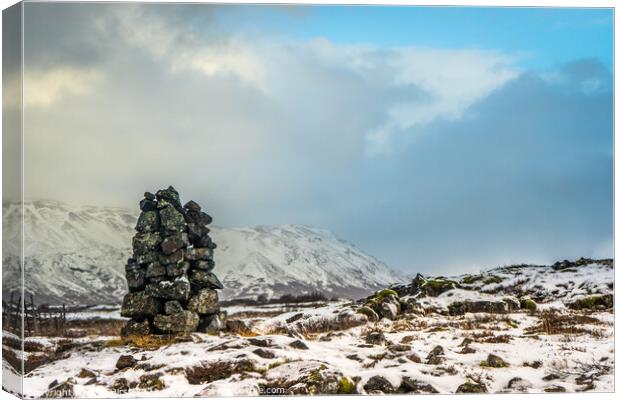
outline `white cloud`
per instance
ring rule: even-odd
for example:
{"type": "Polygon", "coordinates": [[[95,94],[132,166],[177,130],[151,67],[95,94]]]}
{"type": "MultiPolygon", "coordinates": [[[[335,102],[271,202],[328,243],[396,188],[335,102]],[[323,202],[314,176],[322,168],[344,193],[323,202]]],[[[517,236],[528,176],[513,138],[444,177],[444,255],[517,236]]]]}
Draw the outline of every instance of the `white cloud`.
{"type": "Polygon", "coordinates": [[[48,107],[59,101],[65,96],[83,96],[88,94],[92,94],[102,79],[102,72],[92,69],[87,69],[65,66],[61,66],[43,71],[39,71],[26,68],[24,79],[24,107],[48,107]]]}

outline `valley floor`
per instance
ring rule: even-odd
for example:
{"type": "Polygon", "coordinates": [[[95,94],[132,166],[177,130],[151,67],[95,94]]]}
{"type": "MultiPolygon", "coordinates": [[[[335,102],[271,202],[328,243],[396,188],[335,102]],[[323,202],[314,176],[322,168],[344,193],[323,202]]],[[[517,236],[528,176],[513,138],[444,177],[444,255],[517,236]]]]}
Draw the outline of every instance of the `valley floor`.
{"type": "MultiPolygon", "coordinates": [[[[315,304],[306,309],[242,308],[229,310],[230,319],[237,321],[235,331],[212,335],[196,333],[181,339],[148,339],[128,341],[113,337],[90,336],[76,339],[28,338],[26,348],[28,358],[43,360],[32,365],[24,380],[25,396],[30,397],[52,396],[56,393],[70,394],[78,397],[174,397],[276,394],[384,393],[527,392],[591,391],[608,393],[614,390],[614,372],[613,311],[578,311],[566,309],[535,311],[518,310],[507,314],[473,313],[457,316],[437,314],[402,314],[395,320],[384,319],[369,323],[364,315],[356,313],[354,303],[333,302],[325,304],[315,304]],[[120,356],[125,356],[126,364],[116,367],[120,356]]],[[[4,349],[10,351],[9,334],[5,333],[4,349]]]]}

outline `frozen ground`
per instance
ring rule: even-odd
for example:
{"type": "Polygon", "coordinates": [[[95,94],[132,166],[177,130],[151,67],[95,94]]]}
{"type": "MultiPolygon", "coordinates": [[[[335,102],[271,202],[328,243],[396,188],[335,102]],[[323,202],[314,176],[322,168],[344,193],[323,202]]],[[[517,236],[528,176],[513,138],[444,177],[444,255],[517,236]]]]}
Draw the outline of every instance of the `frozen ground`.
{"type": "MultiPolygon", "coordinates": [[[[273,305],[229,308],[230,330],[217,335],[196,333],[184,338],[172,338],[121,340],[117,337],[87,337],[76,339],[30,338],[26,356],[50,357],[25,375],[25,396],[36,397],[57,392],[83,397],[169,397],[255,395],[264,394],[397,393],[445,393],[484,391],[491,393],[580,391],[609,392],[614,390],[613,307],[576,308],[572,305],[576,300],[613,294],[613,266],[602,264],[588,264],[566,270],[547,267],[525,267],[511,271],[490,271],[479,277],[454,277],[457,286],[434,296],[418,296],[417,302],[421,307],[413,311],[402,311],[395,318],[372,321],[357,311],[362,304],[344,301],[312,304],[299,309],[283,309],[273,305]],[[480,312],[451,315],[448,311],[453,302],[495,302],[508,297],[520,301],[536,298],[536,310],[517,307],[505,313],[480,312]],[[117,368],[117,362],[122,355],[130,362],[117,368]]],[[[417,295],[406,295],[400,301],[409,301],[417,295]]]]}

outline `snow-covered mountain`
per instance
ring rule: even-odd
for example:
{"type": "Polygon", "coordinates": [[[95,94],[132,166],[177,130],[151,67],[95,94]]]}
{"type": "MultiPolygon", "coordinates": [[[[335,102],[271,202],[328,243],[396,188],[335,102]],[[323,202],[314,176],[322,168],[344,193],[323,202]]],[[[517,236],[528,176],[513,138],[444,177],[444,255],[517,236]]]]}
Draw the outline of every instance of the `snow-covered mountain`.
{"type": "MultiPolygon", "coordinates": [[[[361,297],[376,289],[405,279],[403,275],[389,269],[386,265],[325,230],[299,225],[286,225],[273,227],[263,226],[252,228],[230,229],[212,227],[212,235],[219,248],[215,251],[216,272],[226,287],[221,294],[222,299],[254,296],[265,293],[269,296],[319,291],[331,296],[361,297]]],[[[25,225],[26,289],[34,293],[38,302],[95,304],[100,303],[119,302],[126,290],[124,265],[131,252],[130,245],[138,212],[131,210],[110,207],[72,206],[54,201],[43,200],[26,203],[24,215],[25,225]]],[[[3,290],[5,294],[18,289],[20,284],[18,261],[21,213],[17,204],[3,204],[3,265],[4,273],[3,290]]]]}

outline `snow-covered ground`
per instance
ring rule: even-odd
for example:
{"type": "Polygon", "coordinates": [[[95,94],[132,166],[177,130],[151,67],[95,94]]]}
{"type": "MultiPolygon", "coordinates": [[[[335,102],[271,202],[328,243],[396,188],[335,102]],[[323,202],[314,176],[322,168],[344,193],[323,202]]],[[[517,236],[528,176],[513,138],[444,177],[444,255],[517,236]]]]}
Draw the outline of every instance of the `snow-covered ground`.
{"type": "MultiPolygon", "coordinates": [[[[163,384],[156,396],[191,397],[199,393],[218,396],[256,394],[287,376],[296,377],[303,368],[331,372],[339,379],[346,377],[355,383],[356,391],[366,393],[364,387],[372,377],[382,376],[397,389],[405,377],[430,385],[440,393],[454,393],[460,384],[475,379],[485,384],[489,392],[540,392],[557,385],[570,392],[586,388],[575,380],[597,368],[610,368],[607,372],[596,378],[590,391],[613,391],[613,313],[592,313],[599,323],[583,326],[597,333],[574,335],[533,335],[525,332],[540,322],[538,316],[520,312],[490,318],[485,314],[469,314],[460,318],[433,315],[425,317],[417,316],[394,321],[384,319],[374,324],[365,324],[342,331],[299,335],[307,350],[290,347],[297,338],[282,334],[260,334],[252,338],[231,334],[214,335],[192,334],[191,341],[168,345],[155,350],[145,350],[122,345],[74,351],[69,357],[38,368],[25,376],[26,396],[38,397],[45,393],[53,380],[60,382],[75,378],[74,392],[77,397],[153,397],[153,387],[134,387],[126,393],[116,393],[112,386],[122,378],[137,384],[144,375],[161,373],[160,379],[163,384]],[[186,375],[193,367],[219,363],[235,363],[245,359],[253,366],[247,371],[232,373],[216,381],[190,384],[186,375]],[[493,368],[480,365],[490,353],[496,355],[511,365],[506,368],[493,368]],[[129,354],[139,361],[134,367],[119,371],[115,367],[118,357],[129,354]],[[439,365],[426,364],[426,356],[437,346],[442,346],[445,354],[439,365]],[[383,332],[386,342],[370,346],[365,339],[368,332],[383,332]],[[467,346],[472,353],[463,354],[463,338],[472,338],[473,342],[467,346]],[[80,371],[85,368],[95,373],[96,381],[90,376],[79,378],[80,371]],[[518,388],[507,387],[513,378],[521,378],[518,388]],[[508,342],[492,343],[496,337],[509,337],[508,342]],[[546,381],[545,377],[556,373],[557,378],[546,381]]],[[[267,332],[295,314],[291,312],[263,321],[258,330],[267,332]]],[[[328,318],[338,308],[333,304],[316,310],[303,319],[328,318]]]]}
{"type": "MultiPolygon", "coordinates": [[[[613,266],[606,261],[565,268],[553,267],[525,267],[487,271],[479,276],[465,275],[448,279],[455,285],[440,293],[400,296],[401,305],[412,300],[421,307],[408,310],[403,307],[395,318],[375,321],[357,310],[366,302],[336,301],[294,305],[232,306],[226,308],[231,322],[228,330],[217,335],[196,333],[178,340],[131,342],[114,337],[93,336],[76,339],[52,338],[28,338],[25,355],[30,359],[49,358],[26,374],[24,381],[25,396],[38,398],[50,390],[70,390],[76,397],[155,397],[224,396],[270,394],[399,393],[449,393],[480,390],[491,393],[520,392],[530,393],[566,391],[610,392],[614,390],[614,309],[604,305],[580,310],[571,305],[575,300],[613,295],[613,266]],[[536,309],[516,306],[507,312],[481,312],[450,315],[450,305],[456,302],[477,302],[493,304],[507,299],[517,303],[535,299],[536,309]],[[116,368],[120,356],[132,356],[127,367],[116,368]]],[[[86,315],[115,312],[104,308],[86,311],[86,315]]],[[[11,350],[8,342],[3,344],[5,350],[11,350]]],[[[430,277],[424,285],[434,285],[430,277]]]]}

